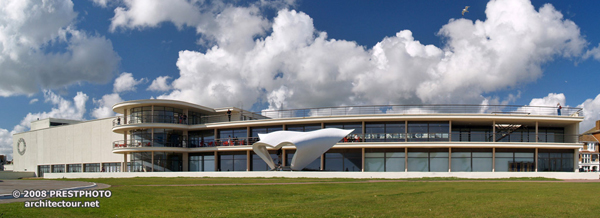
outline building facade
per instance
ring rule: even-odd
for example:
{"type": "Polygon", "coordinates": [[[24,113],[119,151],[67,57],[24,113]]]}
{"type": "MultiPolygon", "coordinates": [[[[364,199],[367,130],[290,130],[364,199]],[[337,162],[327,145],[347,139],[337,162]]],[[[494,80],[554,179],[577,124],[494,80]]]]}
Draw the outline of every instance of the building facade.
{"type": "MultiPolygon", "coordinates": [[[[45,173],[76,172],[140,172],[215,171],[266,171],[270,169],[264,161],[252,151],[252,144],[259,140],[258,134],[284,130],[303,132],[326,128],[353,129],[351,133],[306,167],[304,171],[409,172],[578,172],[579,152],[582,145],[578,141],[579,124],[583,119],[579,108],[563,108],[561,115],[552,107],[456,105],[370,106],[267,111],[253,113],[236,108],[210,108],[182,101],[152,99],[123,102],[114,105],[113,110],[120,116],[110,118],[81,122],[69,122],[52,119],[39,121],[31,131],[14,135],[14,171],[36,171],[39,176],[45,173]]],[[[296,148],[283,146],[282,150],[272,150],[270,154],[274,160],[284,166],[289,165],[296,148]]]]}
{"type": "Polygon", "coordinates": [[[579,172],[598,172],[600,168],[600,159],[599,161],[600,154],[599,143],[598,138],[600,138],[600,121],[596,121],[596,126],[585,132],[580,136],[580,141],[583,145],[578,152],[580,153],[579,158],[579,172]]]}

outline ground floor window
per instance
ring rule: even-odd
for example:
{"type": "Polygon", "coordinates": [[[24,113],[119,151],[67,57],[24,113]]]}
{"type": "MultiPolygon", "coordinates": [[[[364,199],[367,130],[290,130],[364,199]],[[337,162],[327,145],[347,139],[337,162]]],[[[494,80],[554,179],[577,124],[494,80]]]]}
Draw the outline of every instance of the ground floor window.
{"type": "Polygon", "coordinates": [[[531,172],[535,171],[535,149],[496,149],[495,155],[495,172],[531,172]]]}
{"type": "Polygon", "coordinates": [[[180,153],[164,152],[154,152],[154,160],[153,171],[156,172],[182,171],[182,154],[180,153]]]}
{"type": "Polygon", "coordinates": [[[225,152],[219,155],[219,170],[222,171],[246,171],[247,169],[247,155],[245,151],[243,152],[225,152]]]}
{"type": "Polygon", "coordinates": [[[441,149],[433,149],[409,148],[408,151],[407,167],[408,171],[425,172],[448,172],[449,167],[448,164],[449,153],[447,148],[441,149]]]}
{"type": "MultiPolygon", "coordinates": [[[[271,169],[265,161],[259,156],[253,152],[251,162],[252,167],[251,170],[254,171],[267,171],[271,170],[271,169]]],[[[277,151],[269,151],[271,157],[275,165],[277,166],[282,164],[281,156],[277,155],[277,151]]]]}
{"type": "Polygon", "coordinates": [[[538,172],[546,171],[565,172],[574,172],[574,150],[550,149],[538,149],[538,172]]]}
{"type": "Polygon", "coordinates": [[[81,171],[82,169],[81,164],[68,164],[67,167],[67,172],[71,173],[72,172],[83,172],[81,171]]]}
{"type": "Polygon", "coordinates": [[[85,172],[100,172],[100,164],[98,163],[90,163],[88,164],[84,164],[84,168],[85,172]]]}
{"type": "Polygon", "coordinates": [[[45,173],[50,173],[51,169],[51,166],[49,165],[39,165],[38,168],[38,175],[39,177],[43,177],[45,173]]]}
{"type": "MultiPolygon", "coordinates": [[[[303,169],[301,170],[306,171],[317,171],[321,170],[321,156],[320,156],[312,162],[303,169]]],[[[286,166],[290,166],[291,168],[291,163],[293,159],[294,153],[295,155],[295,150],[287,150],[285,151],[286,155],[286,166]]]]}
{"type": "Polygon", "coordinates": [[[51,169],[52,171],[52,173],[64,173],[65,171],[65,165],[63,164],[59,165],[52,165],[51,169]]]}
{"type": "Polygon", "coordinates": [[[405,148],[399,148],[397,149],[367,149],[365,152],[365,171],[370,172],[405,172],[405,148]]]}
{"type": "Polygon", "coordinates": [[[104,172],[121,172],[121,163],[104,163],[103,162],[101,171],[104,172]]]}
{"type": "Polygon", "coordinates": [[[361,171],[362,167],[362,149],[331,149],[324,154],[325,159],[324,162],[324,171],[361,171]]]}
{"type": "Polygon", "coordinates": [[[129,167],[129,172],[152,172],[152,152],[133,152],[135,153],[131,153],[130,158],[131,162],[128,167],[129,167]]]}
{"type": "Polygon", "coordinates": [[[493,167],[492,164],[493,163],[492,158],[493,154],[492,149],[471,149],[453,148],[451,154],[451,172],[491,172],[493,167]]]}
{"type": "Polygon", "coordinates": [[[203,154],[190,154],[189,157],[189,171],[201,171],[210,172],[215,171],[215,164],[214,153],[205,153],[203,154]]]}

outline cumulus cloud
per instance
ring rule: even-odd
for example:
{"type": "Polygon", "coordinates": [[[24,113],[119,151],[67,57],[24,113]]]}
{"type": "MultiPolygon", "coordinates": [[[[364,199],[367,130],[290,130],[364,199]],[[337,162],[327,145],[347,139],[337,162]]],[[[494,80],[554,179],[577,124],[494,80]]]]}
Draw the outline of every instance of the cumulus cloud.
{"type": "Polygon", "coordinates": [[[557,57],[577,57],[582,55],[586,42],[575,23],[564,18],[552,5],[547,4],[536,10],[528,0],[495,0],[489,2],[486,9],[487,19],[483,21],[474,21],[463,19],[452,19],[437,33],[446,41],[442,47],[422,44],[414,38],[410,30],[399,31],[395,36],[386,37],[370,49],[353,42],[328,38],[325,32],[315,30],[312,19],[305,13],[282,9],[269,25],[271,30],[268,34],[262,31],[265,27],[258,13],[247,13],[252,9],[236,10],[218,15],[233,17],[238,14],[255,16],[255,22],[245,23],[248,34],[229,35],[225,32],[216,31],[212,41],[215,45],[204,52],[194,51],[180,51],[177,63],[181,75],[171,83],[173,89],[170,93],[157,97],[184,100],[215,107],[237,105],[241,101],[245,105],[251,105],[257,102],[268,102],[270,110],[282,107],[288,108],[372,104],[408,104],[459,103],[478,104],[485,100],[484,94],[513,87],[537,80],[542,74],[541,65],[557,57]],[[235,49],[230,48],[231,42],[241,42],[235,49]]]}
{"type": "Polygon", "coordinates": [[[53,118],[59,118],[77,120],[83,120],[86,112],[86,104],[88,97],[85,93],[81,92],[77,93],[73,100],[68,100],[59,95],[56,94],[50,90],[44,90],[44,102],[53,105],[52,109],[50,111],[34,113],[28,113],[21,121],[18,125],[14,126],[13,130],[1,129],[0,127],[0,153],[9,155],[9,159],[12,159],[12,135],[18,133],[28,131],[31,127],[31,122],[38,119],[53,118]]]}
{"type": "Polygon", "coordinates": [[[0,96],[9,96],[23,94],[31,94],[37,92],[40,87],[44,89],[60,87],[83,81],[100,83],[108,81],[112,76],[120,60],[119,56],[114,52],[111,41],[99,35],[91,35],[77,29],[73,24],[76,20],[78,14],[73,11],[73,3],[69,0],[46,1],[38,0],[27,1],[17,0],[0,1],[0,62],[0,96]]]}
{"type": "Polygon", "coordinates": [[[138,80],[134,79],[133,75],[132,73],[122,72],[119,77],[116,78],[114,83],[113,86],[113,92],[118,93],[128,91],[135,91],[138,84],[144,83],[147,80],[144,78],[138,80]]]}
{"type": "Polygon", "coordinates": [[[167,80],[172,78],[169,76],[160,76],[156,78],[147,89],[147,90],[152,91],[167,91],[172,89],[167,80]]]}
{"type": "Polygon", "coordinates": [[[592,57],[595,59],[600,61],[600,44],[596,47],[594,47],[594,48],[587,51],[586,52],[584,56],[585,59],[592,57]]]}
{"type": "Polygon", "coordinates": [[[29,103],[29,104],[33,104],[39,101],[39,99],[35,98],[33,99],[31,99],[29,103]]]}
{"type": "Polygon", "coordinates": [[[600,119],[600,94],[593,99],[588,99],[586,100],[581,104],[576,107],[581,108],[583,108],[584,120],[581,124],[580,127],[580,132],[584,132],[590,129],[595,126],[595,122],[600,119]]]}
{"type": "Polygon", "coordinates": [[[113,105],[118,103],[123,102],[123,100],[118,93],[111,93],[113,94],[108,94],[103,96],[102,98],[97,100],[93,99],[94,104],[99,105],[92,112],[92,116],[97,119],[115,116],[115,114],[112,109],[113,105]]]}

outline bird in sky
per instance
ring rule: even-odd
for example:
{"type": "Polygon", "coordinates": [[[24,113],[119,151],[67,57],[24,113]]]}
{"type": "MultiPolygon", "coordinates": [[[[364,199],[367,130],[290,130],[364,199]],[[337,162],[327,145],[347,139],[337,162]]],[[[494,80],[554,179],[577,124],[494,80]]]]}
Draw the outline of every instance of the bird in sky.
{"type": "Polygon", "coordinates": [[[469,12],[468,9],[470,6],[466,6],[462,11],[462,15],[464,16],[465,12],[469,12]]]}

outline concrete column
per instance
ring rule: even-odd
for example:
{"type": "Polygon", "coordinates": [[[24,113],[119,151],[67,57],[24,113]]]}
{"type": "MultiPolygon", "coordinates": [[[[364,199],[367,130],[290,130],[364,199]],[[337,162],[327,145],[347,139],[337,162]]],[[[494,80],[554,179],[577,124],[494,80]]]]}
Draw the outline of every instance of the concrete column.
{"type": "Polygon", "coordinates": [[[127,165],[128,164],[127,157],[128,153],[124,153],[123,156],[124,154],[124,160],[122,164],[122,168],[121,172],[128,172],[127,165]]]}
{"type": "Polygon", "coordinates": [[[408,161],[407,148],[406,146],[405,149],[405,172],[408,172],[407,169],[408,166],[407,165],[408,161]]]}
{"type": "MultiPolygon", "coordinates": [[[[535,172],[538,172],[538,148],[535,148],[534,162],[535,164],[535,172]]],[[[537,128],[537,121],[536,123],[536,130],[537,128]]]]}
{"type": "Polygon", "coordinates": [[[214,163],[215,169],[213,170],[218,171],[219,169],[219,164],[218,166],[219,161],[218,160],[218,156],[217,151],[214,151],[214,163]]]}
{"type": "Polygon", "coordinates": [[[151,165],[152,167],[151,172],[154,172],[154,151],[152,151],[151,154],[151,165]]]}
{"type": "Polygon", "coordinates": [[[282,163],[282,166],[286,166],[287,158],[286,154],[286,150],[284,149],[282,149],[282,159],[281,157],[282,161],[281,159],[282,163]]]}
{"type": "Polygon", "coordinates": [[[189,171],[189,153],[183,153],[182,156],[182,162],[183,160],[182,167],[182,171],[189,171]]]}
{"type": "Polygon", "coordinates": [[[578,172],[579,165],[578,161],[579,161],[578,155],[579,157],[579,151],[578,149],[574,149],[574,154],[573,158],[574,162],[573,164],[574,172],[578,172]]]}
{"type": "Polygon", "coordinates": [[[325,127],[325,123],[323,121],[321,124],[321,129],[324,129],[325,127]]]}
{"type": "Polygon", "coordinates": [[[448,153],[449,151],[449,156],[448,160],[449,158],[448,162],[449,166],[448,172],[451,172],[451,157],[452,159],[451,155],[452,151],[451,153],[451,148],[450,146],[448,153]]]}
{"type": "MultiPolygon", "coordinates": [[[[220,141],[220,138],[218,136],[218,129],[214,129],[214,134],[215,144],[217,139],[220,141]]],[[[216,153],[215,154],[216,156],[216,153]]]]}
{"type": "Polygon", "coordinates": [[[251,171],[251,160],[252,156],[249,149],[248,151],[247,149],[247,171],[251,171]]]}
{"type": "Polygon", "coordinates": [[[364,172],[365,170],[365,149],[363,146],[362,151],[362,168],[361,172],[364,172]]]}
{"type": "Polygon", "coordinates": [[[449,123],[449,140],[451,143],[452,139],[452,120],[450,120],[449,123]]]}
{"type": "MultiPolygon", "coordinates": [[[[154,105],[152,105],[151,108],[151,116],[150,114],[151,118],[151,123],[154,123],[154,105]]],[[[143,108],[142,106],[142,110],[143,112],[143,108]]]]}
{"type": "Polygon", "coordinates": [[[495,152],[496,150],[494,146],[493,150],[492,163],[493,169],[492,167],[492,172],[495,172],[495,152]]]}
{"type": "Polygon", "coordinates": [[[282,126],[282,130],[287,130],[286,127],[287,127],[286,124],[283,124],[282,126]]]}

